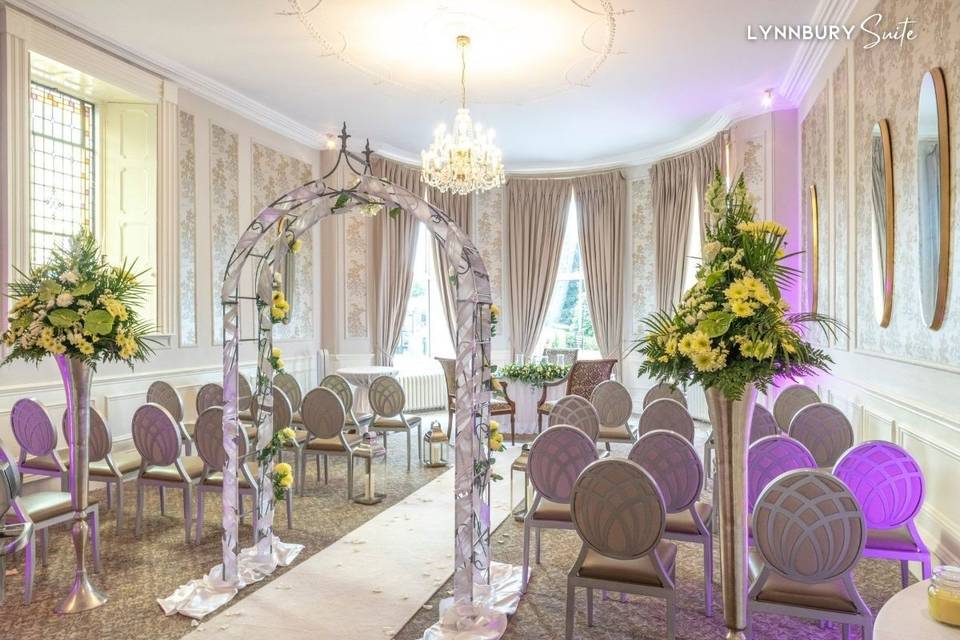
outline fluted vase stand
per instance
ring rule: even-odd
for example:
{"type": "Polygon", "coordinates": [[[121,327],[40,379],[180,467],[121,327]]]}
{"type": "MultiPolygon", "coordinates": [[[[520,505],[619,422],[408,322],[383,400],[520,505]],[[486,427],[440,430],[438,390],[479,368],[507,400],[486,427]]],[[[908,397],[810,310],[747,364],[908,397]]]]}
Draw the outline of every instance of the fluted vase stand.
{"type": "Polygon", "coordinates": [[[107,597],[89,582],[86,567],[86,550],[89,538],[89,526],[86,519],[86,511],[89,505],[88,487],[89,471],[89,454],[90,396],[93,370],[87,363],[59,354],[56,359],[63,380],[67,409],[67,438],[69,450],[69,487],[74,518],[71,532],[75,551],[75,572],[73,584],[69,594],[57,607],[58,613],[76,613],[98,607],[107,602],[107,597]]]}
{"type": "Polygon", "coordinates": [[[716,445],[717,467],[714,482],[719,482],[717,511],[719,515],[720,541],[721,581],[726,640],[746,640],[748,572],[747,553],[747,449],[749,443],[753,410],[756,399],[756,388],[751,384],[744,389],[740,400],[732,401],[716,388],[705,389],[709,415],[716,445]]]}

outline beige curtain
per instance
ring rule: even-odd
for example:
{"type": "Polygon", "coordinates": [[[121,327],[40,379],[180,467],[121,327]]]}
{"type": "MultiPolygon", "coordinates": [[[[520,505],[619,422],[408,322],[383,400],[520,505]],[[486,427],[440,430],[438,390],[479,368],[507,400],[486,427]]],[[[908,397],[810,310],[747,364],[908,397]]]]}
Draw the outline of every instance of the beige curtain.
{"type": "MultiPolygon", "coordinates": [[[[439,285],[441,300],[443,307],[447,326],[455,351],[457,343],[456,308],[455,289],[449,273],[450,267],[445,250],[435,238],[432,244],[433,262],[439,285]]],[[[427,201],[446,213],[451,219],[467,236],[471,235],[469,230],[471,210],[471,195],[461,195],[448,192],[444,194],[432,187],[427,187],[427,201]]]]}
{"type": "Polygon", "coordinates": [[[554,179],[511,179],[506,184],[507,210],[508,276],[509,280],[512,350],[514,356],[532,354],[547,314],[550,300],[557,273],[571,189],[571,181],[554,179]]]}
{"type": "MultiPolygon", "coordinates": [[[[418,227],[418,221],[411,215],[400,215],[395,218],[382,214],[374,217],[374,249],[377,274],[375,290],[376,298],[376,322],[374,334],[374,355],[379,364],[392,365],[393,354],[398,344],[411,289],[418,227]]],[[[373,173],[420,196],[423,194],[419,168],[401,164],[375,156],[372,165],[373,173]]]]}
{"type": "Polygon", "coordinates": [[[572,183],[578,211],[579,239],[586,288],[592,321],[600,352],[606,358],[620,359],[623,349],[623,251],[626,210],[626,189],[624,177],[619,171],[576,177],[572,183]]]}
{"type": "MultiPolygon", "coordinates": [[[[683,279],[683,272],[690,220],[693,206],[693,194],[696,187],[701,203],[707,186],[718,168],[722,170],[724,153],[724,134],[719,134],[713,141],[688,153],[658,162],[651,169],[651,184],[656,234],[657,280],[656,289],[658,308],[666,310],[679,301],[683,279]]],[[[704,211],[701,205],[701,228],[705,222],[704,211]]]]}

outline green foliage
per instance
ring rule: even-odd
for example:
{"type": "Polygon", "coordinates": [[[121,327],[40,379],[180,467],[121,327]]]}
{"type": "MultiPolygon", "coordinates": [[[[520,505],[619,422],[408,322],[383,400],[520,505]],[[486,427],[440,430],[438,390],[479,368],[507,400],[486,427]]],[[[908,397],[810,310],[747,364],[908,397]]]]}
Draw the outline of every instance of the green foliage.
{"type": "Polygon", "coordinates": [[[547,382],[555,381],[566,377],[569,372],[570,366],[550,363],[536,363],[521,364],[511,363],[493,368],[497,377],[522,382],[534,386],[542,386],[547,382]]]}

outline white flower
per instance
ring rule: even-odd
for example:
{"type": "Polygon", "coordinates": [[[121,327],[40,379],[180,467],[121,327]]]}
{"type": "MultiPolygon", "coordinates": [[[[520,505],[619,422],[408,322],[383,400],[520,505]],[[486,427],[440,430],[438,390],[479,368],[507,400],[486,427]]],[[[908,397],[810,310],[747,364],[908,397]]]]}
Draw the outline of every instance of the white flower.
{"type": "Polygon", "coordinates": [[[274,288],[280,287],[282,283],[282,276],[281,272],[277,271],[278,272],[274,272],[273,277],[274,288]]]}
{"type": "Polygon", "coordinates": [[[721,243],[717,241],[707,242],[703,247],[703,258],[706,263],[712,262],[718,255],[722,247],[721,243]]]}
{"type": "Polygon", "coordinates": [[[74,297],[70,293],[66,292],[61,292],[56,298],[56,302],[57,306],[62,307],[68,307],[74,303],[74,297]]]}
{"type": "Polygon", "coordinates": [[[74,285],[78,284],[79,280],[78,276],[73,270],[62,273],[60,277],[60,281],[65,284],[74,285]]]}

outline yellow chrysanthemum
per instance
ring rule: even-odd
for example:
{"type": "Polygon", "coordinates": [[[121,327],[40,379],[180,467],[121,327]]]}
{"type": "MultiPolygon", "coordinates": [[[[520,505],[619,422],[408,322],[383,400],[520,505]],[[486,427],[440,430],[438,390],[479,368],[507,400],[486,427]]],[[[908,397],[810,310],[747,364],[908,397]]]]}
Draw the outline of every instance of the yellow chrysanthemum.
{"type": "Polygon", "coordinates": [[[728,300],[743,300],[749,297],[751,292],[742,279],[730,284],[724,292],[728,300]]]}
{"type": "Polygon", "coordinates": [[[295,254],[299,252],[302,248],[302,240],[298,239],[291,243],[289,247],[291,252],[295,254]]]}
{"type": "Polygon", "coordinates": [[[276,476],[283,476],[288,475],[292,473],[292,468],[290,464],[281,462],[274,465],[273,471],[276,476]]]}
{"type": "Polygon", "coordinates": [[[667,354],[672,355],[676,353],[678,346],[678,339],[674,336],[670,336],[666,342],[664,349],[667,354]]]}
{"type": "Polygon", "coordinates": [[[495,420],[489,420],[489,429],[491,437],[495,434],[499,432],[499,427],[500,427],[499,423],[495,420]]]}
{"type": "Polygon", "coordinates": [[[748,302],[741,300],[733,300],[730,304],[730,310],[735,316],[744,318],[752,316],[754,312],[754,306],[748,302]]]}
{"type": "Polygon", "coordinates": [[[725,354],[719,350],[712,350],[710,351],[705,351],[693,354],[691,358],[695,368],[703,372],[709,372],[719,370],[725,363],[725,354]]]}
{"type": "Polygon", "coordinates": [[[706,351],[711,349],[710,337],[702,332],[698,331],[691,334],[692,347],[694,351],[706,351]]]}
{"type": "Polygon", "coordinates": [[[277,347],[273,347],[271,352],[273,358],[280,358],[281,354],[281,350],[277,347]]]}
{"type": "Polygon", "coordinates": [[[693,346],[693,342],[692,334],[686,334],[680,338],[678,345],[678,350],[683,354],[687,355],[693,352],[693,346]]]}
{"type": "Polygon", "coordinates": [[[294,430],[290,427],[286,427],[280,431],[280,433],[284,439],[288,441],[292,441],[296,439],[296,434],[294,430]]]}

